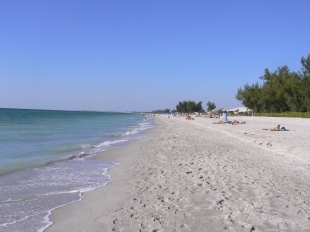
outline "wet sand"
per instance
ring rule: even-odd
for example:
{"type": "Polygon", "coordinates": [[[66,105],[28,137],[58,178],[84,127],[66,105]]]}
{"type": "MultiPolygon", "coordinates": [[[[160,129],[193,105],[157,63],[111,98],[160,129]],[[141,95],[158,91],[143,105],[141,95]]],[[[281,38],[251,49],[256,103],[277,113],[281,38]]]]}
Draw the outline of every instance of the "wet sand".
{"type": "Polygon", "coordinates": [[[109,170],[113,180],[102,188],[83,194],[84,199],[52,211],[51,220],[55,223],[45,231],[191,231],[310,231],[310,119],[293,118],[236,117],[228,119],[246,120],[246,124],[240,125],[212,124],[217,119],[199,118],[189,121],[182,117],[155,116],[156,127],[148,131],[145,137],[127,146],[102,153],[96,158],[118,162],[120,165],[109,170]],[[274,127],[279,124],[290,131],[265,131],[261,128],[274,127]]]}

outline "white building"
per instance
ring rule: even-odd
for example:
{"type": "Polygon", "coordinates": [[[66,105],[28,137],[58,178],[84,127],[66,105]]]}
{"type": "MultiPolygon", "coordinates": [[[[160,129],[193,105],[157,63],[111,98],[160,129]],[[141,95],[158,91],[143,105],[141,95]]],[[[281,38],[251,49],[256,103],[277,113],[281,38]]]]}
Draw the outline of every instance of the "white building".
{"type": "Polygon", "coordinates": [[[246,111],[249,115],[250,112],[252,112],[252,110],[246,107],[238,107],[236,108],[235,108],[227,110],[229,112],[236,114],[241,113],[245,113],[246,111]]]}

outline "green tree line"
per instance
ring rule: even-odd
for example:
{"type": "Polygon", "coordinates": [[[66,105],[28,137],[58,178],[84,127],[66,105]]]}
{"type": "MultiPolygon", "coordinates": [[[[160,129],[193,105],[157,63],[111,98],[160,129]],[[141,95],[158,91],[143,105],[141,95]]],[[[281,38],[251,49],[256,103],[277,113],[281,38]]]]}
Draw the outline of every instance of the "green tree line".
{"type": "Polygon", "coordinates": [[[159,110],[153,110],[152,113],[159,114],[164,114],[172,112],[174,112],[174,110],[171,111],[171,110],[167,108],[163,110],[157,109],[159,110]]]}
{"type": "Polygon", "coordinates": [[[251,109],[255,112],[283,112],[287,111],[298,112],[308,112],[310,109],[310,53],[307,58],[302,57],[301,60],[302,67],[300,72],[291,72],[287,66],[279,67],[275,72],[271,72],[266,68],[264,74],[260,79],[264,81],[261,85],[257,82],[251,85],[245,84],[243,88],[239,88],[235,97],[245,106],[251,109]]]}
{"type": "Polygon", "coordinates": [[[187,101],[179,102],[178,106],[177,104],[176,107],[176,111],[182,113],[187,113],[198,112],[202,112],[203,110],[202,106],[202,102],[200,100],[197,104],[195,101],[189,101],[191,100],[187,101]]]}
{"type": "MultiPolygon", "coordinates": [[[[188,100],[190,101],[185,101],[181,102],[181,100],[176,106],[176,110],[171,110],[167,108],[162,110],[161,109],[155,110],[152,111],[152,113],[160,114],[165,113],[172,113],[176,112],[183,113],[204,112],[205,112],[202,106],[202,101],[200,101],[197,103],[194,101],[192,101],[188,100]]],[[[207,111],[210,111],[216,108],[216,106],[214,102],[207,101],[207,111]]]]}

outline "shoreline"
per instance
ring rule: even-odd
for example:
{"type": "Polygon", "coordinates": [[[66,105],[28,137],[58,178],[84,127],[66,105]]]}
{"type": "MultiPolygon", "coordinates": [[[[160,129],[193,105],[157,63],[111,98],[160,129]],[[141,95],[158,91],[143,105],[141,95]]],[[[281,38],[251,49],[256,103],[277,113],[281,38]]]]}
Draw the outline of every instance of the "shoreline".
{"type": "Polygon", "coordinates": [[[53,223],[52,225],[44,230],[45,232],[60,231],[103,231],[108,230],[107,225],[111,224],[112,216],[113,211],[130,199],[130,197],[119,193],[119,191],[128,191],[135,179],[130,180],[128,175],[132,175],[134,171],[132,167],[142,154],[139,146],[144,146],[148,144],[152,136],[165,127],[154,120],[153,122],[154,126],[146,131],[144,137],[124,146],[105,151],[95,156],[94,159],[108,161],[112,161],[118,164],[118,165],[108,170],[108,174],[111,178],[110,182],[103,186],[91,191],[82,193],[82,199],[68,204],[53,210],[49,218],[53,223]],[[100,200],[100,204],[104,204],[104,209],[95,210],[99,204],[96,199],[100,200]],[[73,217],[71,219],[64,215],[69,215],[73,217]],[[75,215],[71,215],[73,211],[75,215]],[[97,221],[97,217],[99,217],[99,221],[97,221]],[[79,220],[78,225],[76,220],[79,220]]]}
{"type": "Polygon", "coordinates": [[[83,194],[84,199],[54,210],[49,219],[55,223],[45,231],[172,231],[304,231],[310,229],[310,198],[310,144],[310,120],[295,118],[234,117],[234,119],[247,121],[245,125],[221,125],[211,124],[219,119],[196,118],[187,122],[184,117],[155,116],[154,121],[155,127],[147,131],[145,137],[126,146],[101,153],[96,159],[112,160],[120,165],[107,171],[112,178],[108,184],[98,189],[83,194]],[[273,127],[279,123],[290,131],[276,132],[260,130],[264,127],[273,127]]]}

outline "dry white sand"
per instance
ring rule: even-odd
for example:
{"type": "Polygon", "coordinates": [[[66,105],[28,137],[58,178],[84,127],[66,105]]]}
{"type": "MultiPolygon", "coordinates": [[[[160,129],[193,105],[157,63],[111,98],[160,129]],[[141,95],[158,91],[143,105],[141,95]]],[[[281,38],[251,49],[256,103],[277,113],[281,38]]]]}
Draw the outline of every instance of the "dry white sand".
{"type": "Polygon", "coordinates": [[[223,125],[211,124],[217,119],[199,118],[189,121],[182,117],[155,116],[157,127],[149,131],[146,137],[127,146],[103,153],[97,158],[119,162],[120,165],[110,170],[112,180],[108,185],[85,194],[84,199],[53,211],[51,218],[54,223],[47,231],[177,231],[289,231],[310,231],[310,119],[286,118],[242,117],[229,119],[246,120],[246,125],[223,125]],[[273,127],[279,124],[286,127],[289,131],[263,131],[262,128],[273,127]]]}

